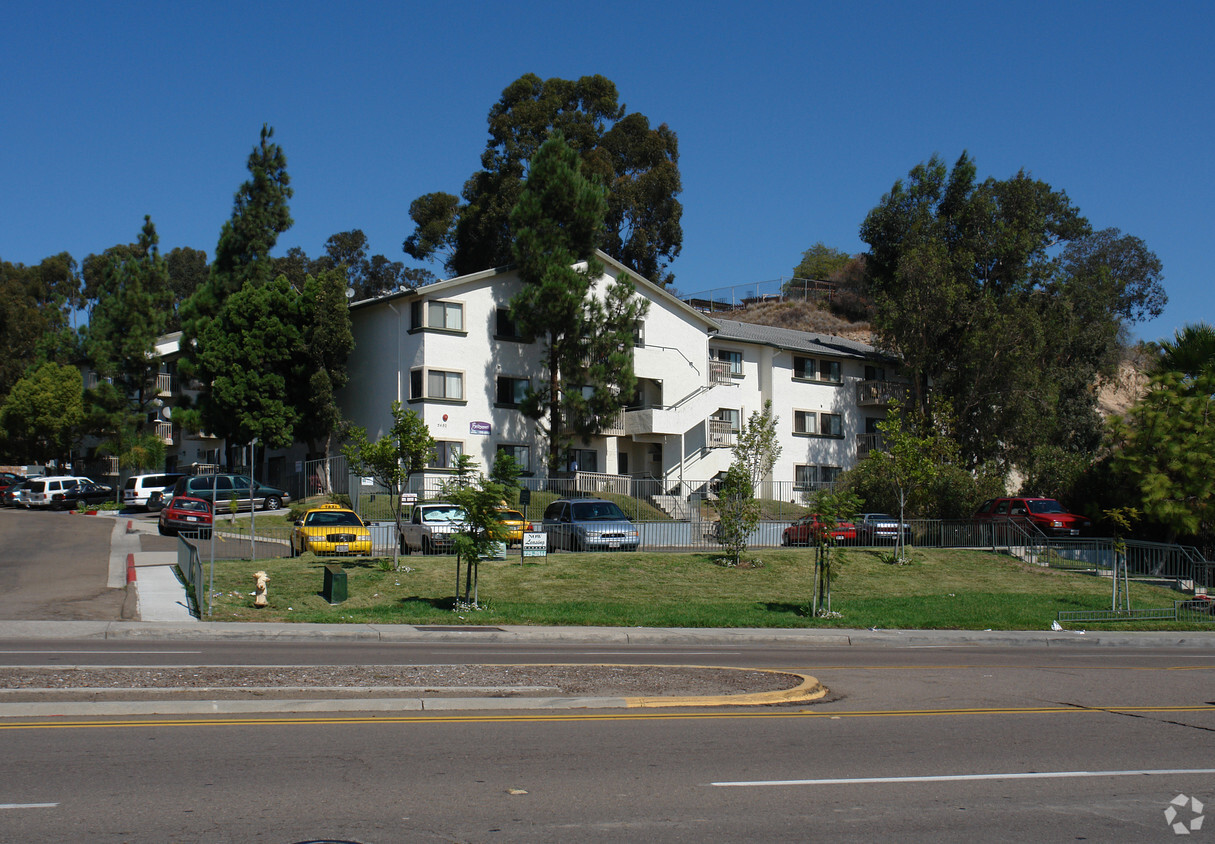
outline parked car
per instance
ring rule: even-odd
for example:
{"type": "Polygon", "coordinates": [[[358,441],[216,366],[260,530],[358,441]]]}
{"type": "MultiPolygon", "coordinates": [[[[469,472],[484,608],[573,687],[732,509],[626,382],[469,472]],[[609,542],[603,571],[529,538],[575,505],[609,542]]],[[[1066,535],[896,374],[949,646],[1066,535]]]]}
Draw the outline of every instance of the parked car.
{"type": "Polygon", "coordinates": [[[309,551],[319,556],[352,555],[370,556],[372,552],[371,532],[355,512],[336,504],[324,504],[319,507],[307,510],[301,519],[295,521],[290,541],[292,557],[309,551]]]}
{"type": "Polygon", "coordinates": [[[784,530],[782,536],[782,544],[788,546],[805,546],[818,543],[825,535],[836,541],[857,539],[856,525],[850,522],[842,521],[829,525],[820,519],[819,514],[809,514],[800,518],[784,530]]]}
{"type": "Polygon", "coordinates": [[[131,507],[149,509],[155,493],[162,493],[159,497],[160,501],[165,501],[170,495],[165,491],[171,491],[179,478],[184,477],[180,474],[161,473],[133,475],[124,482],[122,499],[124,507],[131,507]]]}
{"type": "Polygon", "coordinates": [[[456,536],[466,525],[467,516],[463,508],[451,503],[441,502],[414,504],[408,523],[403,524],[400,540],[400,549],[402,553],[411,553],[416,551],[426,554],[449,551],[456,536]]]}
{"type": "Polygon", "coordinates": [[[27,480],[26,476],[8,472],[0,472],[0,495],[14,484],[27,480]]]}
{"type": "Polygon", "coordinates": [[[3,494],[4,506],[11,507],[26,507],[26,497],[28,493],[29,484],[37,479],[30,478],[13,484],[6,489],[3,494]]]}
{"type": "Polygon", "coordinates": [[[196,532],[200,538],[209,538],[212,527],[213,518],[210,503],[200,498],[182,495],[173,497],[166,506],[161,509],[158,518],[158,530],[161,535],[172,536],[182,532],[196,532]]]}
{"type": "Polygon", "coordinates": [[[80,508],[82,506],[96,505],[114,499],[114,491],[112,487],[97,483],[78,483],[59,492],[54,493],[50,505],[51,509],[63,510],[80,508]]]}
{"type": "Polygon", "coordinates": [[[218,500],[217,508],[222,512],[232,499],[236,501],[238,510],[249,510],[255,507],[265,510],[277,510],[290,501],[290,495],[283,490],[253,481],[252,498],[250,494],[250,480],[248,476],[227,474],[185,476],[178,478],[173,488],[173,496],[187,495],[209,501],[214,497],[218,500]]]}
{"type": "Polygon", "coordinates": [[[85,477],[65,476],[51,476],[34,479],[28,483],[24,503],[27,508],[50,508],[53,504],[55,495],[63,492],[79,483],[93,483],[91,479],[85,477]]]}
{"type": "Polygon", "coordinates": [[[533,530],[532,523],[524,518],[522,514],[514,510],[504,509],[497,511],[496,515],[506,530],[504,540],[508,547],[522,544],[524,532],[533,530]]]}
{"type": "MultiPolygon", "coordinates": [[[[858,515],[855,520],[856,536],[859,542],[869,544],[892,543],[897,540],[900,528],[900,523],[897,517],[882,513],[864,513],[858,515]]],[[[904,541],[910,541],[911,535],[911,526],[904,521],[902,528],[904,541]]]]}
{"type": "Polygon", "coordinates": [[[1067,512],[1056,499],[1036,497],[1002,497],[985,501],[974,514],[974,519],[981,522],[1008,521],[1031,524],[1046,535],[1061,536],[1078,536],[1092,528],[1092,522],[1087,517],[1067,512]]]}
{"type": "Polygon", "coordinates": [[[547,541],[550,549],[562,548],[574,551],[607,550],[636,551],[640,543],[639,533],[635,525],[614,502],[602,499],[590,498],[586,499],[559,499],[548,505],[543,514],[542,529],[548,536],[547,541]]]}

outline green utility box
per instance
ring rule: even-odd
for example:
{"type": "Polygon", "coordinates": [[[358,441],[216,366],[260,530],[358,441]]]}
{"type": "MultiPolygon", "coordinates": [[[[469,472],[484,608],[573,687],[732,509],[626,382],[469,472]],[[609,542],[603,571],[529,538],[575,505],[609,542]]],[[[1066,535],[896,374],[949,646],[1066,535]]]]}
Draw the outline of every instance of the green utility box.
{"type": "Polygon", "coordinates": [[[325,566],[322,596],[331,606],[345,601],[348,597],[346,572],[340,565],[330,564],[325,566]]]}

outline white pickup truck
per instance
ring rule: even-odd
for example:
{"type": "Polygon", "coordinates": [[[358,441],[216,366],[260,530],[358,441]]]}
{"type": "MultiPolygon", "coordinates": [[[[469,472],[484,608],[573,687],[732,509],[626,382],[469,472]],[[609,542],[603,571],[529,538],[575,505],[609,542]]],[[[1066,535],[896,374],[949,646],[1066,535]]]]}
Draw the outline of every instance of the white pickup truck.
{"type": "Polygon", "coordinates": [[[437,502],[414,505],[408,522],[403,524],[400,545],[401,553],[407,554],[419,551],[424,554],[444,553],[450,550],[455,535],[466,527],[466,512],[460,507],[450,503],[437,502]]]}

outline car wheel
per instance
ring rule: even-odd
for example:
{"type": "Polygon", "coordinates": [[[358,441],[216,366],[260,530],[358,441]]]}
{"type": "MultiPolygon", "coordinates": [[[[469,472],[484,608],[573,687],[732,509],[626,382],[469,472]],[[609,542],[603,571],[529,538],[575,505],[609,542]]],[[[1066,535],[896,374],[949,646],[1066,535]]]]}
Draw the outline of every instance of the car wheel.
{"type": "Polygon", "coordinates": [[[88,509],[89,505],[85,499],[80,499],[75,502],[75,508],[79,510],[82,509],[88,509]]]}
{"type": "Polygon", "coordinates": [[[281,508],[282,502],[278,496],[268,496],[264,499],[263,506],[263,510],[276,510],[281,508]]]}
{"type": "Polygon", "coordinates": [[[167,536],[171,535],[164,525],[158,525],[158,530],[159,534],[163,536],[167,536]]]}

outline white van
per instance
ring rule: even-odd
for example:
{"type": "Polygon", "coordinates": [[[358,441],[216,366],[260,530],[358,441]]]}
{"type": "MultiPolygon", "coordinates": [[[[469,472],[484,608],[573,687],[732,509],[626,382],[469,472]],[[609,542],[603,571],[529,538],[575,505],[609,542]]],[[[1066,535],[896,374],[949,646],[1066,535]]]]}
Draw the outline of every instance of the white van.
{"type": "Polygon", "coordinates": [[[159,473],[135,475],[128,478],[124,484],[122,499],[124,507],[148,508],[150,499],[153,493],[162,493],[161,499],[162,503],[167,503],[171,489],[182,474],[159,473]]]}
{"type": "Polygon", "coordinates": [[[79,476],[50,476],[34,479],[28,483],[24,505],[29,508],[49,508],[54,500],[54,495],[73,487],[78,483],[92,483],[91,479],[79,476]]]}

